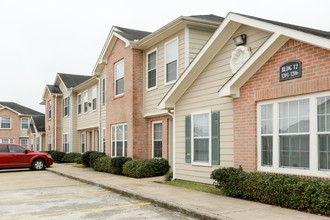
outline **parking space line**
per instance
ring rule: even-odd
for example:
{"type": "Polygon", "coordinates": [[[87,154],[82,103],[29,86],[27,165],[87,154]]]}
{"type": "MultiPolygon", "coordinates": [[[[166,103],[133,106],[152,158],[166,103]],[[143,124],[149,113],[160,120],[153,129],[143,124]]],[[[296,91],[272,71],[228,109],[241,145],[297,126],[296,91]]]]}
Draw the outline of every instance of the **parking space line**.
{"type": "Polygon", "coordinates": [[[150,202],[144,202],[146,203],[129,204],[125,204],[113,206],[108,206],[97,208],[93,208],[77,210],[64,211],[54,212],[45,213],[37,214],[22,216],[10,217],[0,218],[0,220],[14,220],[23,218],[28,219],[26,218],[41,217],[57,215],[62,215],[76,213],[90,212],[97,211],[103,211],[107,210],[123,208],[130,207],[134,207],[150,205],[152,203],[150,202]]]}
{"type": "Polygon", "coordinates": [[[8,203],[22,201],[30,201],[42,199],[58,198],[65,197],[76,197],[86,195],[104,194],[105,193],[112,192],[108,190],[103,190],[105,191],[86,192],[80,193],[74,193],[60,194],[56,194],[47,196],[43,196],[29,197],[24,198],[20,197],[19,199],[13,199],[5,200],[1,199],[0,204],[3,203],[8,203]]]}

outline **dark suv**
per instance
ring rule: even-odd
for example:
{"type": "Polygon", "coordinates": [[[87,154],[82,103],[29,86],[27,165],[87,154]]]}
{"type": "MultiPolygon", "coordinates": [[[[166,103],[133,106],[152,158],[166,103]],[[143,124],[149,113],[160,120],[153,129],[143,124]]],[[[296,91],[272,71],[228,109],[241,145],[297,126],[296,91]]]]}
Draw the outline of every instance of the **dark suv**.
{"type": "Polygon", "coordinates": [[[46,153],[39,152],[35,152],[24,147],[16,144],[2,144],[4,143],[0,144],[0,169],[11,168],[29,168],[33,170],[43,170],[47,167],[50,167],[53,163],[53,161],[50,154],[46,153]]]}

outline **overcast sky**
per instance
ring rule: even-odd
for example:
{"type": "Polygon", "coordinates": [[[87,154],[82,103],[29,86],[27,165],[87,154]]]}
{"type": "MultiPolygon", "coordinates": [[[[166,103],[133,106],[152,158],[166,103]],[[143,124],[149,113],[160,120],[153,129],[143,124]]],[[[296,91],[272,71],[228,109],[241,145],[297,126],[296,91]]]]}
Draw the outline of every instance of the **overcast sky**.
{"type": "Polygon", "coordinates": [[[147,31],[154,31],[182,15],[186,16],[202,14],[213,14],[224,17],[230,12],[241,13],[254,16],[323,30],[330,31],[330,0],[277,0],[273,1],[259,0],[167,0],[163,1],[151,0],[123,0],[119,1],[101,0],[0,0],[0,101],[12,101],[44,113],[44,106],[40,106],[45,85],[54,83],[55,77],[57,72],[90,75],[112,26],[118,26],[147,31]]]}

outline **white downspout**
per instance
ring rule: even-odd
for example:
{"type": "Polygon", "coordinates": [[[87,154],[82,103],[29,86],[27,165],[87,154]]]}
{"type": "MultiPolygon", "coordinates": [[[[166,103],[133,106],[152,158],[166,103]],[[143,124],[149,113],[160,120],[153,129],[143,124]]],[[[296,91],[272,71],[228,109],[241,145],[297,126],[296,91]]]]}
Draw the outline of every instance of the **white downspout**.
{"type": "Polygon", "coordinates": [[[175,132],[175,109],[173,114],[170,109],[169,111],[169,108],[167,114],[171,116],[173,120],[172,121],[172,153],[171,151],[172,155],[172,168],[173,176],[172,180],[175,180],[176,179],[175,170],[175,150],[176,152],[175,145],[175,139],[176,141],[175,132]]]}

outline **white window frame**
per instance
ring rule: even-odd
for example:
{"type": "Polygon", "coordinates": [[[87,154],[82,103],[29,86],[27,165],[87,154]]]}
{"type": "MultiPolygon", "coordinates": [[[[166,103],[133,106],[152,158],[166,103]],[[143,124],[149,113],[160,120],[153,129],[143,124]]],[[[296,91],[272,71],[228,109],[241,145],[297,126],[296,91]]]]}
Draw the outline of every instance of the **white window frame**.
{"type": "Polygon", "coordinates": [[[83,110],[82,97],[82,93],[79,93],[77,96],[77,114],[80,115],[82,114],[83,110]],[[79,105],[80,107],[80,113],[79,110],[79,105]]]}
{"type": "Polygon", "coordinates": [[[47,151],[50,150],[52,150],[52,136],[50,133],[47,138],[47,151]]]}
{"type": "Polygon", "coordinates": [[[83,107],[82,111],[83,110],[82,112],[85,114],[88,113],[88,109],[89,105],[88,100],[88,90],[85,90],[83,93],[83,107]]]}
{"type": "Polygon", "coordinates": [[[191,113],[191,163],[192,165],[203,166],[211,166],[212,160],[212,120],[212,114],[211,110],[203,110],[205,111],[200,111],[191,113]],[[208,114],[209,126],[209,137],[208,135],[209,143],[209,161],[207,162],[195,162],[194,159],[194,116],[198,115],[202,115],[200,114],[208,114]]]}
{"type": "Polygon", "coordinates": [[[80,149],[81,153],[87,152],[86,151],[86,133],[84,132],[82,132],[80,136],[80,149]],[[84,150],[81,149],[85,148],[84,149],[84,150]],[[83,146],[84,144],[84,148],[83,146]]]}
{"type": "MultiPolygon", "coordinates": [[[[162,130],[162,137],[163,135],[163,121],[153,121],[152,124],[152,158],[162,158],[160,157],[155,157],[154,154],[155,156],[154,151],[154,141],[160,141],[162,142],[162,151],[163,149],[163,136],[161,139],[157,139],[157,140],[154,138],[154,125],[157,124],[161,124],[162,130]]],[[[163,154],[162,155],[163,157],[163,154]]]]}
{"type": "Polygon", "coordinates": [[[5,129],[3,130],[7,129],[11,129],[12,127],[12,118],[8,116],[4,116],[0,117],[0,129],[5,129]],[[3,128],[2,125],[2,119],[4,118],[9,118],[9,122],[10,124],[9,128],[3,128]]]}
{"type": "Polygon", "coordinates": [[[112,157],[117,157],[117,144],[118,140],[117,139],[113,140],[112,135],[113,137],[113,131],[115,131],[114,137],[115,137],[116,139],[117,135],[116,127],[121,126],[123,126],[123,139],[118,141],[122,141],[123,143],[123,149],[122,156],[127,157],[128,155],[128,142],[127,138],[128,134],[128,128],[127,123],[122,123],[124,124],[115,124],[111,126],[111,153],[112,157]],[[127,155],[125,155],[125,140],[127,143],[127,155]],[[126,140],[125,138],[125,125],[126,127],[127,131],[126,140]],[[115,142],[115,146],[113,146],[113,142],[115,142]],[[113,150],[114,148],[114,152],[113,150]]]}
{"type": "Polygon", "coordinates": [[[154,49],[150,51],[146,54],[146,90],[149,91],[156,89],[157,89],[158,85],[157,75],[158,69],[158,51],[156,47],[155,49],[154,49]],[[153,70],[155,69],[156,71],[156,81],[155,86],[149,88],[149,71],[153,70]],[[156,63],[155,68],[150,70],[148,69],[149,55],[155,52],[156,54],[156,63]]]}
{"type": "Polygon", "coordinates": [[[21,129],[23,130],[27,130],[29,127],[29,118],[27,117],[22,117],[21,120],[21,129]],[[23,119],[26,120],[27,120],[27,127],[25,128],[23,128],[23,119]]]}
{"type": "Polygon", "coordinates": [[[103,78],[102,81],[102,105],[105,106],[106,104],[106,78],[103,78]]]}
{"type": "Polygon", "coordinates": [[[62,151],[68,153],[66,152],[70,152],[70,147],[69,134],[67,133],[63,133],[62,138],[62,151]],[[67,151],[65,151],[66,146],[64,145],[67,145],[67,151]]]}
{"type": "Polygon", "coordinates": [[[20,145],[26,148],[29,148],[29,140],[25,138],[24,139],[20,139],[20,145]],[[22,144],[22,141],[26,141],[26,146],[22,144]]]}
{"type": "Polygon", "coordinates": [[[125,83],[124,81],[123,91],[122,93],[116,94],[116,81],[121,79],[125,80],[125,64],[124,59],[123,59],[119,61],[114,64],[114,97],[119,97],[124,95],[125,87],[125,83]],[[123,77],[117,79],[117,66],[120,66],[118,65],[123,65],[123,71],[124,69],[123,77]]]}
{"type": "Polygon", "coordinates": [[[6,138],[2,139],[0,139],[0,143],[14,144],[14,139],[6,138]]]}
{"type": "Polygon", "coordinates": [[[164,84],[167,85],[173,84],[178,78],[179,72],[179,39],[180,38],[176,37],[171,40],[166,42],[164,45],[164,84]],[[177,51],[177,55],[176,59],[177,63],[177,72],[176,79],[171,81],[167,81],[167,61],[166,57],[167,49],[166,50],[167,45],[171,44],[171,43],[175,42],[176,40],[177,51]]]}
{"type": "Polygon", "coordinates": [[[41,151],[40,146],[41,144],[40,139],[41,141],[41,137],[37,136],[39,137],[36,137],[36,151],[41,151]]]}
{"type": "Polygon", "coordinates": [[[97,88],[95,85],[92,89],[92,110],[95,111],[96,111],[97,107],[97,88]]]}
{"type": "Polygon", "coordinates": [[[70,96],[68,96],[64,98],[63,101],[63,117],[69,117],[70,115],[70,96]],[[67,113],[66,111],[67,108],[67,113]]]}
{"type": "Polygon", "coordinates": [[[322,177],[330,177],[330,170],[319,170],[319,163],[318,134],[321,133],[317,131],[317,98],[326,96],[330,96],[330,92],[322,92],[320,93],[316,93],[272,100],[262,101],[257,103],[257,167],[258,171],[269,172],[298,175],[302,175],[322,177]],[[309,144],[310,147],[309,152],[309,169],[300,168],[296,168],[280,167],[280,158],[279,135],[279,103],[286,102],[302,100],[304,99],[309,99],[309,139],[310,143],[309,144]],[[266,105],[269,104],[273,104],[273,166],[261,166],[261,105],[266,105]]]}
{"type": "Polygon", "coordinates": [[[52,116],[51,117],[52,111],[51,99],[50,101],[49,99],[48,104],[48,120],[50,120],[52,116]]]}
{"type": "Polygon", "coordinates": [[[102,152],[106,152],[106,128],[102,128],[102,147],[101,145],[102,152]]]}

